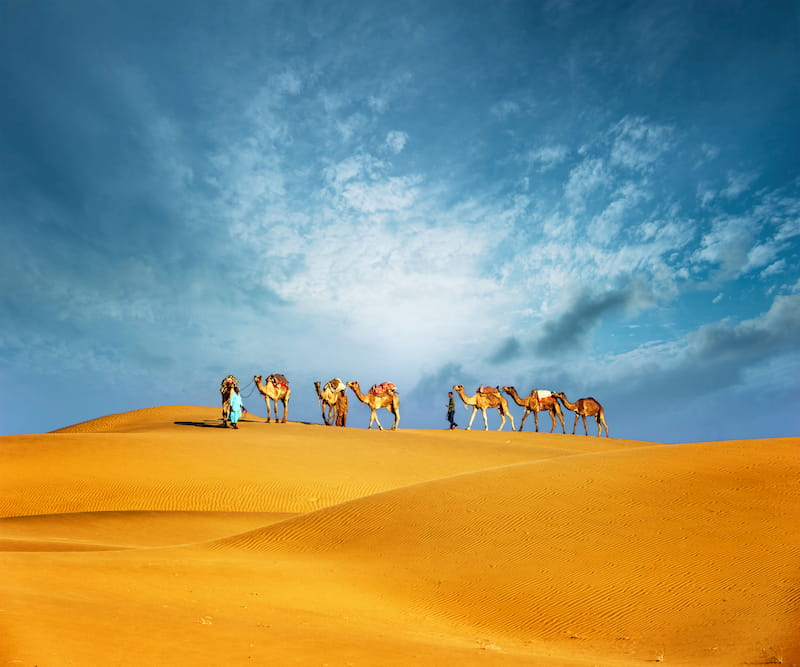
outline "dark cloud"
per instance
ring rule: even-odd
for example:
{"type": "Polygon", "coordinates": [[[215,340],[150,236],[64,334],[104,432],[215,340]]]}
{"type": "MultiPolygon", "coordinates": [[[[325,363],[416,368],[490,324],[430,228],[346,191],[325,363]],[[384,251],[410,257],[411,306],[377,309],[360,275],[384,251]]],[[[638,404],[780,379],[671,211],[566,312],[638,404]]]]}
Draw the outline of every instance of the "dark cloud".
{"type": "Polygon", "coordinates": [[[794,422],[794,433],[800,426],[800,391],[797,386],[796,376],[800,363],[798,352],[797,335],[800,330],[800,294],[777,296],[770,309],[761,316],[740,322],[720,322],[704,326],[689,335],[682,350],[669,352],[670,359],[665,361],[655,351],[650,362],[630,369],[626,375],[603,387],[616,411],[624,415],[643,432],[664,433],[660,437],[667,442],[684,442],[696,437],[695,433],[706,432],[706,439],[762,437],[786,432],[786,425],[794,422]],[[774,412],[776,403],[782,406],[777,413],[781,421],[763,418],[774,412]],[[768,402],[764,397],[768,395],[775,397],[768,402]]]}
{"type": "Polygon", "coordinates": [[[581,347],[591,332],[602,320],[604,316],[640,306],[648,301],[647,290],[640,281],[633,281],[624,288],[597,294],[586,291],[578,295],[559,317],[544,324],[541,335],[534,341],[534,352],[541,354],[559,354],[581,347]]]}
{"type": "Polygon", "coordinates": [[[745,321],[737,325],[720,322],[704,326],[689,336],[689,348],[693,361],[702,365],[733,364],[740,367],[761,360],[766,357],[792,349],[797,349],[800,326],[800,294],[776,296],[770,308],[763,316],[745,321]]]}
{"type": "Polygon", "coordinates": [[[503,363],[519,359],[523,354],[523,347],[518,338],[514,336],[511,336],[506,339],[496,351],[488,360],[492,363],[503,363]]]}

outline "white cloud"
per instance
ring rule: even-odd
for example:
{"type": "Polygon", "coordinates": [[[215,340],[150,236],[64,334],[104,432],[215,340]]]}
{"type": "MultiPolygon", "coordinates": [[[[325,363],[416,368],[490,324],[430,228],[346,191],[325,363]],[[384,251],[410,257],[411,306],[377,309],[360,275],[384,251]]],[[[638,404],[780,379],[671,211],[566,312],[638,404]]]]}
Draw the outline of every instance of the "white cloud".
{"type": "Polygon", "coordinates": [[[762,279],[766,279],[777,275],[784,272],[787,268],[787,263],[785,259],[780,259],[770,264],[759,274],[762,279]]]}
{"type": "Polygon", "coordinates": [[[388,133],[386,137],[386,144],[391,151],[396,154],[402,152],[409,138],[407,133],[400,131],[395,131],[393,130],[388,133]]]}
{"type": "Polygon", "coordinates": [[[564,161],[568,157],[569,150],[566,146],[560,145],[554,145],[552,146],[547,146],[532,150],[528,152],[527,158],[530,163],[537,165],[540,171],[545,172],[553,168],[564,161]]]}
{"type": "Polygon", "coordinates": [[[773,263],[781,247],[772,241],[769,241],[757,244],[750,248],[747,254],[747,260],[742,270],[743,274],[753,270],[759,269],[773,263]]]}
{"type": "Polygon", "coordinates": [[[746,266],[748,253],[752,245],[756,232],[752,219],[735,216],[721,216],[713,219],[711,230],[702,237],[699,248],[694,252],[694,261],[720,267],[724,277],[733,277],[739,274],[741,267],[746,266]]]}
{"type": "Polygon", "coordinates": [[[646,193],[636,185],[629,182],[620,187],[612,196],[612,201],[597,215],[593,218],[589,226],[589,237],[599,243],[612,243],[624,225],[627,215],[636,208],[641,201],[646,198],[646,193]]]}
{"type": "Polygon", "coordinates": [[[511,115],[516,114],[520,112],[520,106],[517,102],[510,100],[502,100],[495,103],[489,109],[491,115],[492,115],[499,119],[504,119],[511,115]]]}
{"type": "Polygon", "coordinates": [[[754,173],[728,172],[727,185],[721,190],[720,195],[727,199],[735,199],[748,190],[750,186],[756,179],[758,175],[754,173]]]}
{"type": "Polygon", "coordinates": [[[416,186],[419,181],[418,177],[410,176],[406,177],[391,177],[381,182],[349,182],[341,192],[341,196],[348,206],[363,213],[374,213],[380,211],[398,211],[411,207],[417,198],[416,186]]]}
{"type": "Polygon", "coordinates": [[[669,127],[652,123],[641,117],[626,117],[614,126],[610,133],[612,141],[610,160],[612,164],[620,166],[637,171],[645,171],[650,169],[653,165],[665,152],[671,148],[673,132],[669,127]]]}
{"type": "Polygon", "coordinates": [[[568,180],[564,188],[564,197],[571,210],[575,212],[582,212],[586,207],[586,199],[600,188],[609,184],[610,176],[606,169],[604,161],[600,158],[587,158],[571,170],[568,180]]]}
{"type": "Polygon", "coordinates": [[[720,154],[720,150],[717,146],[703,142],[700,148],[703,155],[707,160],[715,160],[720,154]]]}

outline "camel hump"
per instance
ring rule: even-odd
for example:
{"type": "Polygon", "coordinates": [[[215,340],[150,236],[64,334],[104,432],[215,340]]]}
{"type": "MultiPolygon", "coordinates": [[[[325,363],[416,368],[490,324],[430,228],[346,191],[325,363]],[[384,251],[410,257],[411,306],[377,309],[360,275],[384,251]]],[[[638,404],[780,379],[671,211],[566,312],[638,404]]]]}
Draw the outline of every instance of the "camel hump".
{"type": "Polygon", "coordinates": [[[288,386],[288,381],[284,375],[279,373],[275,373],[271,374],[271,376],[275,381],[277,384],[284,385],[288,386]]]}
{"type": "Polygon", "coordinates": [[[346,387],[340,378],[334,378],[327,382],[324,388],[325,390],[335,392],[333,393],[338,393],[342,391],[346,391],[346,387]]]}
{"type": "Polygon", "coordinates": [[[486,386],[478,386],[478,393],[489,394],[499,394],[500,392],[499,388],[497,387],[485,385],[486,386]]]}
{"type": "Polygon", "coordinates": [[[389,382],[381,382],[383,383],[376,384],[371,387],[369,393],[375,395],[382,395],[390,393],[397,393],[396,384],[389,382]]]}

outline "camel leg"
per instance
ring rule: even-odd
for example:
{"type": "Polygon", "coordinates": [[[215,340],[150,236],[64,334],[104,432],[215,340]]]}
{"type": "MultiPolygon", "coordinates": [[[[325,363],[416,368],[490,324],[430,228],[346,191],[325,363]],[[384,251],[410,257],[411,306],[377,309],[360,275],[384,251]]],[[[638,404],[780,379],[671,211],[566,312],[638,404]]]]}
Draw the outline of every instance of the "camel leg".
{"type": "Polygon", "coordinates": [[[501,418],[501,423],[499,428],[498,431],[502,430],[506,422],[506,417],[502,410],[499,410],[499,414],[501,418]]]}
{"type": "Polygon", "coordinates": [[[371,413],[370,424],[369,428],[371,428],[372,423],[373,419],[374,421],[377,425],[379,430],[383,430],[382,426],[379,421],[377,414],[377,411],[373,409],[371,413]]]}
{"type": "Polygon", "coordinates": [[[469,420],[468,425],[465,430],[470,430],[474,419],[476,415],[477,411],[477,407],[473,407],[473,411],[469,420]]]}
{"type": "Polygon", "coordinates": [[[509,411],[508,416],[511,422],[511,427],[512,431],[516,430],[515,427],[513,415],[509,411]]]}
{"type": "Polygon", "coordinates": [[[600,424],[602,421],[602,424],[605,428],[606,437],[609,437],[608,428],[604,418],[602,414],[601,413],[598,417],[598,436],[602,435],[601,434],[601,431],[600,424]]]}
{"type": "Polygon", "coordinates": [[[484,423],[484,430],[488,432],[488,421],[485,407],[481,409],[484,423]]]}
{"type": "Polygon", "coordinates": [[[559,408],[557,402],[555,411],[558,418],[561,424],[562,428],[562,434],[565,434],[565,424],[563,416],[559,408]]]}
{"type": "Polygon", "coordinates": [[[537,433],[539,432],[538,419],[538,410],[533,410],[533,412],[535,423],[535,429],[537,433]]]}
{"type": "Polygon", "coordinates": [[[395,418],[392,430],[397,430],[397,429],[399,425],[400,417],[399,406],[393,413],[395,418]]]}
{"type": "MultiPolygon", "coordinates": [[[[283,417],[281,421],[282,423],[286,423],[287,419],[288,411],[288,400],[284,398],[283,403],[283,417]]],[[[277,418],[277,413],[276,415],[276,420],[277,418]]]]}
{"type": "Polygon", "coordinates": [[[588,430],[586,418],[586,415],[582,415],[582,419],[586,436],[588,436],[588,430]]]}
{"type": "Polygon", "coordinates": [[[550,417],[551,415],[552,424],[550,433],[554,433],[553,432],[556,426],[556,417],[553,411],[549,411],[550,417]]]}
{"type": "Polygon", "coordinates": [[[577,412],[575,415],[575,420],[573,426],[573,430],[572,434],[575,435],[577,425],[579,418],[579,416],[577,412]]]}
{"type": "Polygon", "coordinates": [[[527,417],[530,413],[530,410],[526,408],[523,415],[519,431],[521,432],[523,430],[525,421],[527,417]]]}

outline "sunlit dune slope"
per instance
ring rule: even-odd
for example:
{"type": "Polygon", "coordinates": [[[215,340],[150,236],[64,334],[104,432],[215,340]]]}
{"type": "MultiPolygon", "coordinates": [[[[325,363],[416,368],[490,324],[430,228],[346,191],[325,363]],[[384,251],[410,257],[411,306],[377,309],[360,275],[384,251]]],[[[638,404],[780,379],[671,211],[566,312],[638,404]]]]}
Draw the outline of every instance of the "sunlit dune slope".
{"type": "Polygon", "coordinates": [[[568,455],[588,449],[611,446],[607,440],[506,432],[384,431],[351,428],[341,429],[296,423],[268,424],[254,416],[243,422],[239,430],[219,428],[218,409],[169,406],[110,416],[49,434],[6,437],[2,453],[6,479],[0,491],[0,516],[107,511],[154,511],[305,512],[400,486],[481,469],[545,457],[568,455]]]}
{"type": "Polygon", "coordinates": [[[413,486],[355,501],[225,540],[214,546],[251,550],[309,553],[347,562],[360,561],[354,577],[362,587],[371,586],[424,614],[509,640],[595,638],[617,643],[624,652],[628,643],[670,647],[674,659],[687,638],[717,655],[737,652],[742,626],[761,636],[761,642],[790,644],[800,616],[800,536],[785,517],[800,517],[799,465],[795,442],[774,443],[766,457],[757,443],[742,442],[640,449],[569,457],[519,464],[413,486]]]}
{"type": "Polygon", "coordinates": [[[175,405],[113,415],[48,434],[0,438],[0,659],[2,663],[64,665],[120,664],[481,665],[635,665],[655,661],[681,665],[800,664],[800,492],[800,439],[665,445],[592,437],[508,432],[338,429],[302,423],[269,424],[251,415],[238,431],[218,428],[218,409],[175,405]]]}

